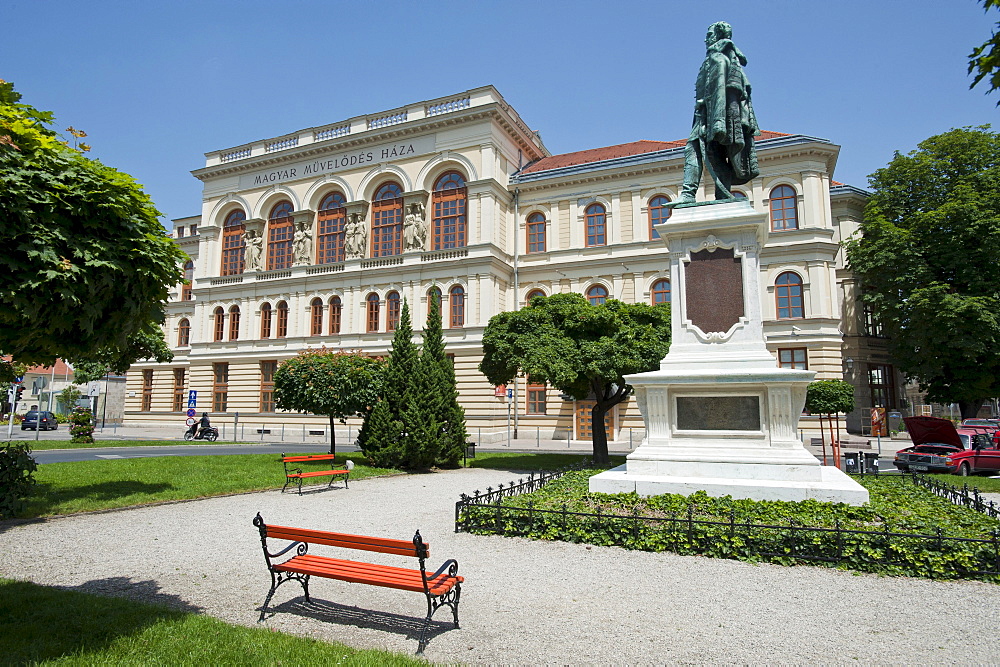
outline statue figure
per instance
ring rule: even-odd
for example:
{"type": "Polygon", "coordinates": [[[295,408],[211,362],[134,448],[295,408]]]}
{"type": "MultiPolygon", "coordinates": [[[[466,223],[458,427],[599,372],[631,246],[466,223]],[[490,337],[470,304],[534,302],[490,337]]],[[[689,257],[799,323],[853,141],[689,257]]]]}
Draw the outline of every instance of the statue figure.
{"type": "Polygon", "coordinates": [[[293,240],[293,251],[294,265],[310,264],[312,251],[311,223],[308,221],[302,221],[297,224],[293,240]]]}
{"type": "Polygon", "coordinates": [[[244,272],[259,271],[262,269],[262,261],[263,239],[261,231],[253,229],[246,229],[244,232],[244,272]]]}
{"type": "Polygon", "coordinates": [[[759,130],[751,102],[751,87],[742,69],[747,63],[746,56],[732,43],[732,28],[727,22],[716,22],[709,27],[706,39],[707,54],[696,79],[696,102],[692,129],[685,151],[684,183],[678,203],[693,203],[706,161],[715,186],[715,200],[732,199],[731,186],[746,183],[759,175],[754,139],[759,130]]]}
{"type": "Polygon", "coordinates": [[[424,206],[420,202],[411,204],[405,217],[403,226],[404,246],[404,250],[423,250],[425,246],[427,232],[424,217],[424,206]]]}
{"type": "Polygon", "coordinates": [[[347,259],[363,258],[365,255],[367,236],[367,232],[362,214],[358,213],[350,213],[345,228],[345,255],[347,259]]]}

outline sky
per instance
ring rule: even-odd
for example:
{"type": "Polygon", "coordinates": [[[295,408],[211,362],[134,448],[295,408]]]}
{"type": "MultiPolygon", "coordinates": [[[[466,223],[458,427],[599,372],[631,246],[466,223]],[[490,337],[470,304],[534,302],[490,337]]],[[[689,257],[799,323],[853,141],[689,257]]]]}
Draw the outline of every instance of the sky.
{"type": "Polygon", "coordinates": [[[865,188],[868,175],[928,137],[958,127],[990,124],[998,117],[1000,94],[987,95],[983,84],[970,91],[966,55],[989,37],[1000,11],[985,13],[977,0],[742,0],[657,0],[410,1],[214,0],[128,1],[0,0],[0,79],[12,81],[26,103],[55,113],[57,131],[71,125],[88,133],[89,155],[137,178],[167,220],[200,213],[201,184],[189,172],[204,166],[204,153],[493,84],[554,154],[641,140],[679,140],[688,135],[693,107],[693,84],[704,53],[704,35],[709,24],[723,19],[733,26],[735,44],[746,54],[756,116],[762,129],[821,137],[842,146],[834,179],[865,188]]]}

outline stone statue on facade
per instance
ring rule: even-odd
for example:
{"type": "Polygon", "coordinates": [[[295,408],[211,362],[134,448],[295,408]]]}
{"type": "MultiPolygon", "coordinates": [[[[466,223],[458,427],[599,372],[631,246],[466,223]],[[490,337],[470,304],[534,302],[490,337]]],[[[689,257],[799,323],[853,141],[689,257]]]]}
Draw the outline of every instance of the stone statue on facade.
{"type": "Polygon", "coordinates": [[[425,247],[427,232],[426,225],[424,218],[424,205],[418,202],[410,205],[408,211],[404,219],[403,232],[405,250],[423,250],[425,247]]]}
{"type": "Polygon", "coordinates": [[[262,231],[249,228],[244,231],[244,272],[259,271],[262,269],[263,242],[262,231]]]}
{"type": "Polygon", "coordinates": [[[311,264],[312,247],[311,224],[309,221],[301,221],[296,226],[293,241],[293,253],[294,265],[311,264]]]}
{"type": "Polygon", "coordinates": [[[362,213],[350,213],[345,228],[345,255],[347,259],[358,259],[364,257],[367,243],[367,232],[362,213]]]}
{"type": "Polygon", "coordinates": [[[759,130],[751,102],[751,87],[743,71],[748,60],[732,41],[732,28],[727,22],[716,22],[709,27],[706,39],[707,53],[699,71],[696,83],[696,101],[693,124],[685,152],[684,184],[678,204],[693,204],[706,162],[714,183],[716,200],[732,200],[731,186],[746,183],[759,175],[754,139],[759,130]]]}

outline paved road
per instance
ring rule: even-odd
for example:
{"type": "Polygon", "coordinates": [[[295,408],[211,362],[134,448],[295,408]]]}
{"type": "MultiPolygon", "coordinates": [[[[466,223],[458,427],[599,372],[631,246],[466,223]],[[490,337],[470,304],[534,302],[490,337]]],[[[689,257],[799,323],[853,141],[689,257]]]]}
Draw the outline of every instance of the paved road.
{"type": "MultiPolygon", "coordinates": [[[[36,450],[32,454],[38,464],[61,462],[167,456],[202,456],[252,454],[272,454],[279,455],[286,452],[307,452],[324,453],[329,452],[329,446],[325,444],[299,443],[286,443],[282,445],[263,444],[253,445],[236,444],[220,445],[187,445],[132,447],[114,447],[58,450],[36,450]]],[[[338,446],[337,451],[342,452],[358,451],[357,447],[338,446]]]]}

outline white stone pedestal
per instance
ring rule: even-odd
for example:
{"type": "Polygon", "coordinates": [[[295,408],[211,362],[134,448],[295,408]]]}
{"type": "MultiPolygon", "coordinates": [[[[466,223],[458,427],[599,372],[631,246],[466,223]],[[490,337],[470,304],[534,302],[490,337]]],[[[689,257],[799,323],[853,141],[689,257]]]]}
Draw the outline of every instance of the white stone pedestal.
{"type": "Polygon", "coordinates": [[[657,371],[625,376],[635,393],[648,433],[639,447],[629,455],[625,465],[590,478],[590,491],[607,493],[636,492],[643,496],[704,490],[710,495],[752,499],[797,500],[807,499],[862,504],[868,501],[868,491],[835,467],[824,466],[803,447],[796,430],[813,371],[781,369],[766,348],[762,328],[758,257],[767,235],[766,218],[744,201],[676,209],[668,222],[656,228],[670,251],[672,294],[672,346],[657,371]]]}

